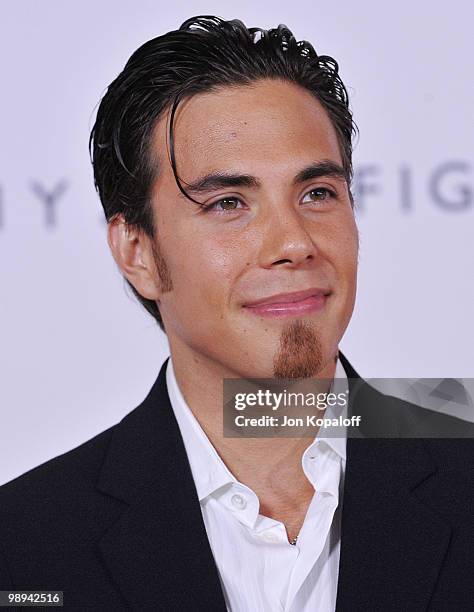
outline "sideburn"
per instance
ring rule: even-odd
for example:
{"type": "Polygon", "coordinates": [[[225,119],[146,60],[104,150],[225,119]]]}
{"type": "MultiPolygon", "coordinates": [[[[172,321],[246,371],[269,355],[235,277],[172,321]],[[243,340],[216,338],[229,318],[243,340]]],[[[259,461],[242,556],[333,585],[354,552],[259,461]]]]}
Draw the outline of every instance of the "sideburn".
{"type": "Polygon", "coordinates": [[[160,281],[160,287],[162,292],[165,293],[170,291],[173,289],[173,285],[170,272],[168,266],[164,257],[160,249],[159,241],[153,238],[151,243],[152,247],[153,256],[157,271],[160,281]]]}

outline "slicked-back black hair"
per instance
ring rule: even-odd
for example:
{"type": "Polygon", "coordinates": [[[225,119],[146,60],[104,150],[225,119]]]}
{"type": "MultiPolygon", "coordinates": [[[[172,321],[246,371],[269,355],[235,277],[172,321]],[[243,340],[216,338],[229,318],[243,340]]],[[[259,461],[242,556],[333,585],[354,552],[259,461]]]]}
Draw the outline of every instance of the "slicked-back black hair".
{"type": "MultiPolygon", "coordinates": [[[[151,237],[155,237],[155,225],[150,202],[150,189],[157,170],[150,148],[151,136],[157,121],[167,109],[171,110],[169,133],[171,163],[178,187],[188,197],[177,173],[173,145],[173,116],[180,102],[199,93],[227,86],[244,85],[263,79],[281,79],[298,84],[312,93],[324,107],[336,131],[349,188],[352,180],[352,138],[358,130],[353,120],[346,89],[338,74],[338,63],[329,56],[318,56],[312,45],[306,41],[297,41],[285,24],[273,29],[248,28],[239,20],[226,21],[214,16],[197,16],[185,21],[180,28],[146,42],[134,52],[119,75],[109,86],[100,103],[90,136],[89,145],[96,187],[108,222],[121,213],[127,223],[138,228],[151,237]]],[[[141,296],[127,280],[135,296],[164,330],[163,323],[156,303],[141,296]]]]}

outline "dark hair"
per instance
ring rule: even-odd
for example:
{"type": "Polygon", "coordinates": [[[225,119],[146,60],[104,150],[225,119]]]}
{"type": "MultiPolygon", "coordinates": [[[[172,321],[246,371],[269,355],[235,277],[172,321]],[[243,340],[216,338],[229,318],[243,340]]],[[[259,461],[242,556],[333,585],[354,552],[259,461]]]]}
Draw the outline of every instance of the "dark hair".
{"type": "MultiPolygon", "coordinates": [[[[94,172],[94,179],[108,223],[121,212],[127,223],[138,228],[151,237],[155,237],[155,227],[149,195],[150,188],[157,171],[150,149],[150,138],[157,120],[166,109],[171,109],[170,134],[171,161],[178,187],[186,194],[177,175],[173,152],[173,117],[179,102],[196,94],[227,86],[243,85],[267,78],[291,81],[310,91],[324,107],[336,131],[349,187],[352,179],[352,137],[357,131],[349,106],[347,91],[338,74],[338,63],[330,56],[318,56],[312,45],[305,41],[297,41],[285,24],[273,29],[248,28],[239,20],[226,21],[214,16],[197,16],[185,21],[179,29],[148,41],[134,52],[119,75],[109,86],[99,105],[95,123],[90,134],[89,146],[94,172]]],[[[128,285],[144,307],[164,329],[158,306],[154,301],[142,297],[127,280],[128,285]]]]}

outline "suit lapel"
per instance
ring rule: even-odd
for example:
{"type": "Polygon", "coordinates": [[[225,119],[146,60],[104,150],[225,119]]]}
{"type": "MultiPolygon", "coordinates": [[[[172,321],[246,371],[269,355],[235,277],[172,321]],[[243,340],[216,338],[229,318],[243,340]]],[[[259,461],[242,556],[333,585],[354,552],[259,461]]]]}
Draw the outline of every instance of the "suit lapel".
{"type": "MultiPolygon", "coordinates": [[[[437,470],[421,439],[381,439],[365,437],[362,430],[358,437],[348,438],[341,529],[341,550],[336,610],[424,610],[428,607],[449,542],[451,529],[432,507],[437,502],[424,493],[425,482],[432,485],[437,476],[437,470]]],[[[388,399],[370,387],[362,380],[341,353],[340,357],[349,378],[351,413],[363,414],[367,406],[379,407],[383,413],[388,399]]]]}
{"type": "Polygon", "coordinates": [[[165,361],[158,378],[144,402],[121,421],[115,429],[97,486],[100,491],[124,501],[124,509],[119,519],[103,536],[98,545],[99,553],[123,596],[133,609],[151,609],[225,611],[225,604],[217,570],[204,526],[200,506],[185,449],[167,392],[165,361]]]}
{"type": "MultiPolygon", "coordinates": [[[[211,612],[226,609],[218,574],[205,530],[200,507],[186,453],[167,393],[165,362],[156,381],[144,402],[116,426],[97,486],[100,491],[122,501],[125,506],[120,517],[105,533],[98,544],[98,553],[124,598],[133,609],[191,609],[211,612]]],[[[436,468],[420,439],[369,439],[362,432],[358,438],[348,438],[342,517],[341,551],[336,610],[405,609],[423,610],[427,608],[449,543],[450,528],[431,507],[430,495],[424,495],[423,484],[436,478],[436,468]]],[[[367,402],[383,405],[385,397],[366,385],[340,353],[350,384],[351,412],[360,414],[367,402]]]]}

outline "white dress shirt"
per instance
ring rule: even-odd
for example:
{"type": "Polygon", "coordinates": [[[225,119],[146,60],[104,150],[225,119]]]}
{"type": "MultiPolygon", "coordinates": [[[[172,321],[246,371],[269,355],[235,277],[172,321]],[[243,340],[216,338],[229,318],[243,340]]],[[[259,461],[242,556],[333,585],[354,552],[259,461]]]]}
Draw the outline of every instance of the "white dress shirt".
{"type": "MultiPolygon", "coordinates": [[[[295,545],[289,544],[285,526],[281,522],[259,514],[259,500],[254,491],[236,479],[224,463],[185,401],[177,383],[170,357],[166,373],[169,396],[183,439],[199,499],[206,531],[218,570],[228,610],[232,612],[303,612],[308,611],[335,612],[340,548],[340,516],[346,455],[346,432],[342,427],[340,437],[325,437],[322,429],[304,452],[302,458],[302,469],[315,490],[295,545]]],[[[338,358],[332,392],[347,391],[347,376],[338,358]]],[[[324,417],[337,417],[345,414],[345,409],[327,407],[324,417]]]]}

